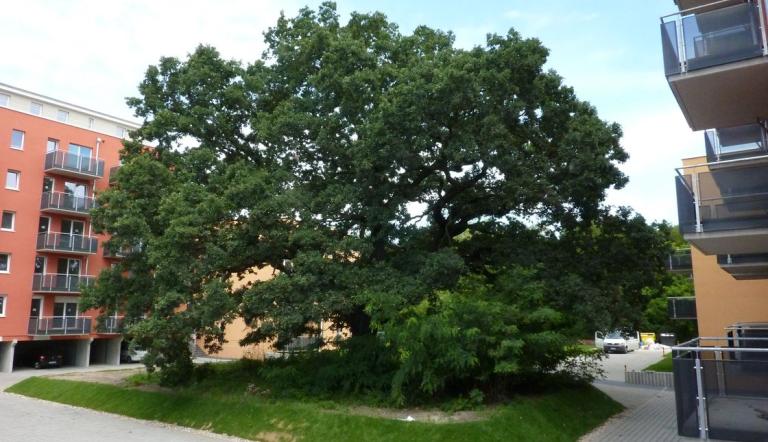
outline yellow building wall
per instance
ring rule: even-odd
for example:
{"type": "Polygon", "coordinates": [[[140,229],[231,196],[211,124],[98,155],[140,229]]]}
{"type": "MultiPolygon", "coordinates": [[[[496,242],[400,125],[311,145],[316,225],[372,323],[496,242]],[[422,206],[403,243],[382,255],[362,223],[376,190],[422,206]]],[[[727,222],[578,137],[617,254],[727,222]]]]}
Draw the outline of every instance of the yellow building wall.
{"type": "MultiPolygon", "coordinates": [[[[768,322],[768,279],[737,280],[719,266],[715,255],[706,256],[694,246],[692,246],[692,260],[699,332],[699,336],[706,337],[716,337],[726,335],[725,328],[737,322],[768,322]]],[[[683,174],[708,171],[708,166],[701,166],[708,161],[704,156],[683,159],[683,174]]]]}
{"type": "MultiPolygon", "coordinates": [[[[236,359],[246,358],[251,359],[264,359],[267,353],[276,351],[270,342],[253,345],[240,346],[239,342],[252,330],[242,318],[237,318],[225,327],[225,343],[223,343],[221,351],[214,353],[209,352],[204,348],[202,339],[197,340],[198,347],[204,350],[208,356],[219,358],[236,359]]],[[[265,281],[274,277],[278,272],[271,267],[266,267],[244,276],[242,279],[236,276],[232,276],[233,288],[240,288],[258,281],[265,281]]],[[[323,324],[321,334],[327,341],[332,339],[338,334],[330,329],[328,325],[323,324]]],[[[347,336],[343,332],[341,336],[347,336]]]]}

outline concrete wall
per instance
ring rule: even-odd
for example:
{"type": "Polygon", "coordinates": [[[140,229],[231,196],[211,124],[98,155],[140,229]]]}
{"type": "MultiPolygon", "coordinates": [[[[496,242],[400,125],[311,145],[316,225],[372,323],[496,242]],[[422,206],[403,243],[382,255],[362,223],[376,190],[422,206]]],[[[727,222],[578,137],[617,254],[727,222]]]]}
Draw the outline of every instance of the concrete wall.
{"type": "Polygon", "coordinates": [[[7,342],[0,342],[0,372],[10,373],[13,368],[14,352],[16,344],[16,341],[11,341],[7,342]]]}

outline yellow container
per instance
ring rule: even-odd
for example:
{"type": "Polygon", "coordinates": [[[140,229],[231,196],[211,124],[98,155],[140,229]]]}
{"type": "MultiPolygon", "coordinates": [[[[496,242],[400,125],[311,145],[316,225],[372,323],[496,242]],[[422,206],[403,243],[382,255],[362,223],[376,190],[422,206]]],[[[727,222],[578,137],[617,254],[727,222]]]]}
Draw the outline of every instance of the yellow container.
{"type": "Polygon", "coordinates": [[[655,333],[645,333],[641,332],[640,335],[641,341],[643,345],[651,345],[655,343],[656,342],[656,338],[655,333]]]}

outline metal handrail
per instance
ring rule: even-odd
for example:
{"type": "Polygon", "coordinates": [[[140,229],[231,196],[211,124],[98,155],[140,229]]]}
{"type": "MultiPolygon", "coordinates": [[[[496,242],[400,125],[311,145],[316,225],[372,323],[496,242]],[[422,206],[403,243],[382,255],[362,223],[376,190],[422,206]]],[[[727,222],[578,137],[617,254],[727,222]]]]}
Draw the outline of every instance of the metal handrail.
{"type": "Polygon", "coordinates": [[[97,207],[95,198],[86,196],[77,196],[69,193],[57,191],[50,191],[42,193],[41,207],[42,209],[51,208],[86,214],[92,209],[97,207]]]}
{"type": "Polygon", "coordinates": [[[665,15],[660,17],[662,23],[664,23],[664,19],[675,16],[690,15],[691,12],[702,9],[709,8],[716,5],[721,4],[729,3],[733,4],[735,0],[720,0],[710,3],[689,8],[665,15]]]}
{"type": "Polygon", "coordinates": [[[89,275],[83,275],[51,273],[37,273],[33,275],[33,291],[42,292],[55,292],[80,293],[80,286],[88,286],[93,282],[95,278],[89,275]]]}
{"type": "Polygon", "coordinates": [[[92,318],[88,316],[46,316],[36,317],[32,316],[29,321],[28,333],[31,335],[64,335],[87,334],[91,333],[92,322],[92,318]],[[70,326],[71,322],[75,325],[70,326]]]}
{"type": "Polygon", "coordinates": [[[95,253],[98,246],[98,239],[93,236],[78,234],[74,234],[59,232],[39,232],[36,246],[38,250],[44,250],[65,251],[89,253],[95,253]]]}
{"type": "Polygon", "coordinates": [[[46,153],[46,159],[45,164],[47,169],[52,168],[68,170],[81,173],[87,175],[99,177],[103,177],[104,167],[104,161],[91,156],[85,156],[73,153],[63,150],[55,150],[50,152],[46,153]],[[70,158],[74,160],[74,164],[71,164],[70,158]]]}

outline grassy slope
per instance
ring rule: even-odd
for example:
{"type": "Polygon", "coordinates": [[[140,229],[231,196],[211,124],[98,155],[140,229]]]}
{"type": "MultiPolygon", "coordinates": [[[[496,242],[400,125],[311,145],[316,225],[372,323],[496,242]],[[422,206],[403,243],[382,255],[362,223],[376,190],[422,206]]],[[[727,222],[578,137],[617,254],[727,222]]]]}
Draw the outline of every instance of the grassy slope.
{"type": "Polygon", "coordinates": [[[621,406],[596,389],[588,386],[557,391],[536,396],[522,397],[509,404],[498,408],[488,420],[480,422],[445,424],[410,423],[346,414],[343,407],[330,411],[327,403],[292,400],[265,399],[245,394],[233,395],[203,395],[198,392],[159,393],[99,384],[39,378],[28,378],[5,391],[43,399],[144,419],[155,420],[253,439],[268,432],[289,435],[305,440],[367,440],[390,441],[412,440],[467,441],[475,440],[494,441],[528,440],[547,441],[570,441],[575,440],[620,410],[621,406]]]}
{"type": "Polygon", "coordinates": [[[673,365],[672,354],[670,353],[665,356],[659,361],[645,368],[644,371],[669,372],[673,372],[673,365]]]}

